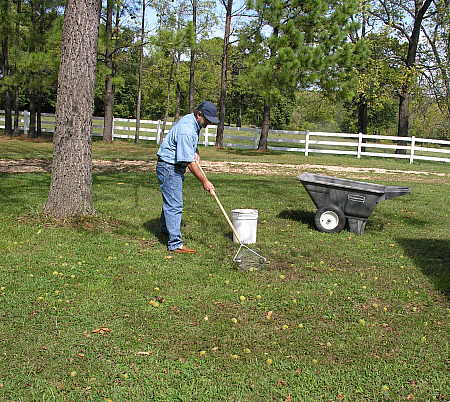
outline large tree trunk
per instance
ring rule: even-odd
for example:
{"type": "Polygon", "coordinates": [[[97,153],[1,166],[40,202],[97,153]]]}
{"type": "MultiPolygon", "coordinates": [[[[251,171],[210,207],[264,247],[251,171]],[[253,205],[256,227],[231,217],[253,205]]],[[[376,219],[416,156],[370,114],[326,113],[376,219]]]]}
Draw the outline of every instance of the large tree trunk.
{"type": "Polygon", "coordinates": [[[364,134],[367,134],[368,122],[368,106],[366,101],[362,100],[358,103],[358,131],[364,134]]]}
{"type": "MultiPolygon", "coordinates": [[[[407,137],[409,129],[409,96],[408,91],[406,88],[399,96],[399,108],[398,121],[397,136],[402,137],[407,137]]],[[[406,154],[406,149],[396,149],[394,154],[406,154]]],[[[408,142],[404,141],[396,141],[397,146],[406,146],[408,142]]]]}
{"type": "MultiPolygon", "coordinates": [[[[367,134],[368,120],[368,106],[366,101],[364,100],[360,100],[358,104],[358,132],[363,134],[367,134]]],[[[362,147],[361,151],[366,153],[366,148],[362,147]]]]}
{"type": "Polygon", "coordinates": [[[58,90],[56,110],[56,126],[54,138],[54,152],[51,183],[48,200],[44,208],[45,212],[57,218],[66,218],[74,216],[90,215],[94,213],[91,191],[92,179],[91,136],[96,63],[100,5],[100,0],[68,0],[65,12],[62,43],[61,62],[58,79],[58,90]]]}
{"type": "Polygon", "coordinates": [[[189,99],[188,97],[189,105],[189,111],[191,112],[195,109],[194,100],[195,76],[195,60],[196,56],[197,34],[197,0],[192,0],[193,14],[193,42],[191,47],[190,56],[189,84],[189,99]]]}
{"type": "MultiPolygon", "coordinates": [[[[398,136],[407,136],[409,127],[409,95],[406,89],[399,96],[399,108],[398,131],[398,136]]],[[[405,153],[405,150],[399,150],[399,153],[405,153]]]]}
{"type": "Polygon", "coordinates": [[[257,150],[262,152],[266,152],[268,149],[268,136],[270,124],[270,105],[266,104],[264,106],[263,115],[263,119],[261,128],[261,132],[258,146],[257,150]]]}
{"type": "Polygon", "coordinates": [[[227,83],[228,60],[229,36],[230,38],[231,26],[233,0],[227,0],[226,11],[225,33],[224,34],[223,49],[221,71],[220,97],[219,104],[219,123],[217,129],[215,145],[216,147],[221,148],[223,147],[223,143],[225,120],[226,109],[227,83]]]}
{"type": "Polygon", "coordinates": [[[105,110],[104,119],[103,140],[107,142],[112,142],[113,138],[113,111],[114,99],[113,76],[113,64],[112,41],[112,28],[113,6],[114,0],[107,0],[106,33],[106,39],[105,62],[108,72],[105,79],[105,83],[104,106],[105,110]]]}

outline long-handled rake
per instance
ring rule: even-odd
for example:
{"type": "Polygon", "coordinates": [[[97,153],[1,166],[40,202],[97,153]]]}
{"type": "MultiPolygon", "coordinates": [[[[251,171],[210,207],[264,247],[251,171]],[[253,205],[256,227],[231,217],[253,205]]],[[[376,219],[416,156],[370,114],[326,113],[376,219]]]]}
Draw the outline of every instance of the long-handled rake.
{"type": "MultiPolygon", "coordinates": [[[[210,193],[213,197],[218,205],[225,218],[240,246],[233,259],[233,261],[239,265],[241,269],[247,269],[258,268],[267,262],[267,259],[254,250],[250,248],[242,242],[238,233],[221,203],[217,195],[213,189],[210,193]]],[[[202,174],[206,177],[206,175],[199,163],[197,163],[202,174]]]]}

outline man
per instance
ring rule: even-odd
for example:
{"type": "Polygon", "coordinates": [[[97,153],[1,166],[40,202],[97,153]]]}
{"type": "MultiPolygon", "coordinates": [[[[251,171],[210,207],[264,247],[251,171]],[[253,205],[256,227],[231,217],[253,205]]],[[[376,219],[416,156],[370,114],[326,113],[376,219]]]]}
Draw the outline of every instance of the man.
{"type": "Polygon", "coordinates": [[[161,232],[168,236],[168,250],[177,253],[195,253],[196,251],[187,247],[183,244],[181,232],[181,222],[183,207],[183,184],[186,167],[190,170],[200,182],[205,190],[209,192],[214,191],[214,186],[202,173],[198,165],[200,159],[197,147],[200,130],[210,124],[218,124],[216,105],[208,101],[203,101],[193,112],[180,119],[170,130],[161,144],[157,153],[158,159],[156,171],[163,200],[162,210],[160,220],[161,232]]]}

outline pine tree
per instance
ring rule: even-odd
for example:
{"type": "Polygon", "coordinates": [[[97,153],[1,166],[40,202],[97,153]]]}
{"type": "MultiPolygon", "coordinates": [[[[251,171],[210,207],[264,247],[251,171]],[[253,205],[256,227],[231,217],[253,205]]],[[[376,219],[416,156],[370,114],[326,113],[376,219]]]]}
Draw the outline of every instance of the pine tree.
{"type": "Polygon", "coordinates": [[[355,54],[353,45],[345,41],[353,25],[349,18],[357,11],[358,0],[337,1],[331,0],[253,0],[248,5],[255,13],[256,19],[242,38],[247,44],[249,56],[247,61],[248,77],[253,87],[263,100],[263,116],[258,150],[267,151],[267,140],[270,123],[270,110],[281,94],[293,96],[294,89],[319,83],[328,88],[341,85],[336,66],[350,65],[355,54]]]}
{"type": "Polygon", "coordinates": [[[44,209],[49,215],[58,218],[87,215],[94,213],[91,194],[92,178],[91,135],[96,62],[100,4],[100,0],[68,0],[65,12],[61,58],[61,63],[58,79],[58,90],[56,110],[56,127],[54,137],[54,150],[51,185],[47,202],[44,209]]]}

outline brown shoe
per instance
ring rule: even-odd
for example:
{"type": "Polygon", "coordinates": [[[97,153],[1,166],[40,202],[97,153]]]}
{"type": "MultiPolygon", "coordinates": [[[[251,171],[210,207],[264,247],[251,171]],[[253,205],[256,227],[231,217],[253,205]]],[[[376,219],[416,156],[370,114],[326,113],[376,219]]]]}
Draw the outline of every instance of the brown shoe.
{"type": "Polygon", "coordinates": [[[179,248],[174,250],[172,250],[170,251],[174,253],[187,254],[192,254],[196,253],[196,250],[188,248],[184,246],[183,246],[179,248]]]}

